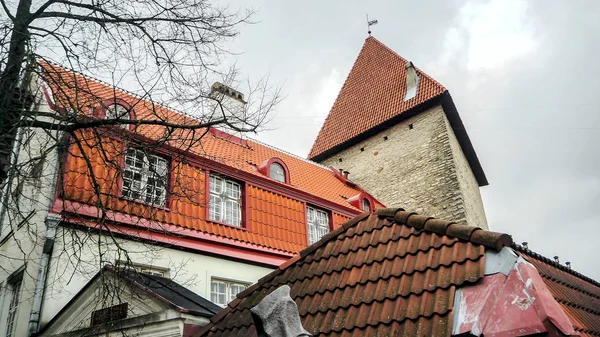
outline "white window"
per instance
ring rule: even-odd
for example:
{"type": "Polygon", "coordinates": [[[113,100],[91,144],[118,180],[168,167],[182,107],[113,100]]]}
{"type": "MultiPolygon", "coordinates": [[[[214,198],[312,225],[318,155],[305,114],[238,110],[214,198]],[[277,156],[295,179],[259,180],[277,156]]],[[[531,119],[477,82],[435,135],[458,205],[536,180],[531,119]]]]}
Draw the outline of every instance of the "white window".
{"type": "Polygon", "coordinates": [[[328,213],[322,210],[316,209],[312,207],[307,207],[307,214],[309,237],[309,244],[312,244],[316,242],[329,232],[330,228],[329,223],[329,218],[328,213]]]}
{"type": "Polygon", "coordinates": [[[363,198],[362,201],[362,207],[363,211],[370,212],[371,210],[371,208],[369,200],[365,198],[363,198]]]}
{"type": "Polygon", "coordinates": [[[272,163],[270,166],[270,177],[275,180],[278,181],[286,183],[285,182],[285,171],[282,165],[278,163],[272,163]]]}
{"type": "MultiPolygon", "coordinates": [[[[121,105],[117,104],[112,104],[114,105],[109,106],[106,111],[105,114],[105,118],[110,120],[117,119],[130,119],[130,117],[128,109],[121,105]]],[[[120,127],[127,129],[129,129],[129,124],[120,124],[120,127]]]]}
{"type": "Polygon", "coordinates": [[[167,160],[158,156],[150,154],[150,155],[145,154],[141,149],[129,148],[126,155],[123,182],[123,188],[122,192],[123,196],[129,198],[164,207],[166,199],[167,171],[167,160]]]}
{"type": "Polygon", "coordinates": [[[211,302],[221,306],[225,306],[236,298],[236,295],[244,290],[248,287],[248,284],[236,282],[221,280],[211,279],[211,302]]]}
{"type": "Polygon", "coordinates": [[[166,277],[164,278],[169,278],[169,269],[150,265],[141,264],[133,263],[122,260],[116,260],[115,265],[120,268],[122,268],[134,270],[139,273],[155,276],[166,277]]]}
{"type": "Polygon", "coordinates": [[[139,270],[140,273],[149,275],[153,276],[157,276],[164,277],[168,278],[168,272],[166,271],[153,268],[141,267],[139,270]]]}
{"type": "Polygon", "coordinates": [[[241,226],[242,217],[241,216],[241,185],[238,183],[217,175],[211,174],[210,177],[210,189],[209,212],[209,216],[210,220],[218,221],[235,226],[241,226]]]}
{"type": "Polygon", "coordinates": [[[21,285],[22,281],[23,273],[21,272],[18,276],[13,278],[7,282],[7,285],[5,303],[8,303],[7,311],[6,330],[5,337],[12,337],[14,333],[18,307],[19,306],[21,285]]]}

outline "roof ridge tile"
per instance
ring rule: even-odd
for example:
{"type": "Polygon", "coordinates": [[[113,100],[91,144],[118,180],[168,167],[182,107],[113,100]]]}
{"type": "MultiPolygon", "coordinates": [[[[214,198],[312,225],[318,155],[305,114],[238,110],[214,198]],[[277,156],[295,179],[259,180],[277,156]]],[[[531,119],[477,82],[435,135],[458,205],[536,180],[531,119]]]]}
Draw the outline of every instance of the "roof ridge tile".
{"type": "Polygon", "coordinates": [[[505,246],[513,246],[512,238],[507,234],[484,230],[476,226],[457,225],[455,222],[443,220],[407,212],[403,210],[391,208],[379,211],[379,214],[384,214],[388,215],[392,213],[392,210],[398,210],[394,213],[393,220],[395,221],[420,230],[424,230],[429,232],[452,237],[478,244],[500,251],[505,246]]]}
{"type": "MultiPolygon", "coordinates": [[[[384,256],[378,260],[373,260],[360,264],[346,265],[341,268],[337,267],[330,270],[325,270],[321,273],[306,274],[299,278],[296,274],[294,278],[289,278],[287,282],[295,282],[299,280],[311,279],[315,277],[320,277],[324,275],[331,275],[335,273],[340,273],[346,270],[350,270],[356,268],[361,268],[364,266],[371,266],[377,263],[383,264],[386,261],[393,261],[399,259],[404,259],[408,256],[416,256],[420,254],[427,254],[432,250],[436,250],[445,247],[452,247],[457,242],[452,242],[451,244],[443,243],[434,247],[429,247],[426,249],[418,249],[414,251],[407,251],[400,255],[395,255],[392,257],[384,256]]],[[[416,267],[410,272],[401,271],[405,275],[411,275],[417,272],[423,272],[427,270],[436,270],[442,267],[447,267],[453,264],[462,264],[468,261],[477,261],[481,259],[481,254],[476,258],[465,256],[463,260],[457,261],[453,260],[445,264],[438,261],[438,264],[425,266],[420,269],[416,267]]],[[[341,254],[335,257],[342,255],[349,255],[347,254],[341,254]]],[[[330,258],[326,258],[323,260],[327,260],[330,258]]],[[[321,260],[312,262],[320,262],[321,260]]],[[[356,254],[356,251],[352,252],[356,254]]]]}

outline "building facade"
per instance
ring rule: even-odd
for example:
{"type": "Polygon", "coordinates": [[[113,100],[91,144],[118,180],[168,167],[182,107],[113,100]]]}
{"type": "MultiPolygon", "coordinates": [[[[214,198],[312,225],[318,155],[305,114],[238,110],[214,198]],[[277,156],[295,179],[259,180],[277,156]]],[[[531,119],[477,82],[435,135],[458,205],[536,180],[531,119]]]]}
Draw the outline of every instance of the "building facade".
{"type": "MultiPolygon", "coordinates": [[[[271,147],[212,127],[199,131],[193,128],[199,121],[98,81],[51,64],[42,64],[43,74],[37,91],[41,98],[37,109],[50,114],[76,114],[85,122],[100,120],[131,120],[144,122],[78,129],[70,133],[54,133],[51,138],[44,132],[23,129],[24,140],[15,146],[15,162],[35,164],[39,153],[49,153],[37,167],[44,174],[35,181],[13,181],[3,195],[22,195],[20,200],[7,199],[0,238],[2,303],[0,329],[5,336],[27,336],[41,329],[106,265],[172,279],[197,294],[221,306],[227,305],[237,294],[307,246],[360,212],[383,206],[380,202],[335,170],[271,147]],[[164,125],[165,121],[187,126],[174,131],[164,125]],[[50,151],[47,146],[58,142],[60,151],[50,151]]],[[[214,95],[228,100],[227,105],[245,104],[242,94],[218,83],[214,95]]],[[[103,294],[86,305],[101,311],[107,304],[103,294]]]]}

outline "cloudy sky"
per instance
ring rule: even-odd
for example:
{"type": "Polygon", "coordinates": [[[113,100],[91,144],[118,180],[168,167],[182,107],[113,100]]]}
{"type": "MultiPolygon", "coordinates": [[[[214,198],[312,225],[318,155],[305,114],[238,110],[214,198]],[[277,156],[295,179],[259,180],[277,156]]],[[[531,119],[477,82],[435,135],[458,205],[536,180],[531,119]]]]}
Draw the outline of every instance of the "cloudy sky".
{"type": "Polygon", "coordinates": [[[560,1],[507,0],[457,1],[280,1],[256,0],[251,2],[238,2],[258,9],[257,24],[244,27],[241,35],[231,46],[232,51],[241,53],[236,57],[237,65],[250,79],[270,74],[271,79],[283,85],[286,98],[277,109],[267,131],[261,132],[256,138],[301,156],[306,156],[367,35],[365,14],[380,22],[372,28],[374,36],[446,86],[453,97],[491,185],[481,189],[491,230],[510,233],[517,242],[528,241],[531,249],[550,257],[559,254],[561,262],[571,261],[574,269],[596,279],[600,279],[600,130],[600,63],[596,52],[600,43],[600,1],[560,1]]]}

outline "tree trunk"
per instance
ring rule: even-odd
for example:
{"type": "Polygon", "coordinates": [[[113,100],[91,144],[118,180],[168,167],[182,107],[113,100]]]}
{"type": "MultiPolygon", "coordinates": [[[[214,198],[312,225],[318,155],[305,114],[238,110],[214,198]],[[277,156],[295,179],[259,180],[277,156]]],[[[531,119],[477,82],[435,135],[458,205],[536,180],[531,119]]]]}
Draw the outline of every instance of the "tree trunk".
{"type": "Polygon", "coordinates": [[[11,37],[10,46],[6,66],[0,77],[0,185],[4,182],[10,169],[10,161],[12,145],[14,141],[24,102],[23,98],[27,96],[23,91],[27,89],[27,83],[21,89],[21,74],[26,55],[26,47],[29,41],[29,34],[28,27],[31,15],[30,12],[32,0],[20,0],[15,17],[13,21],[13,29],[11,37]]]}

